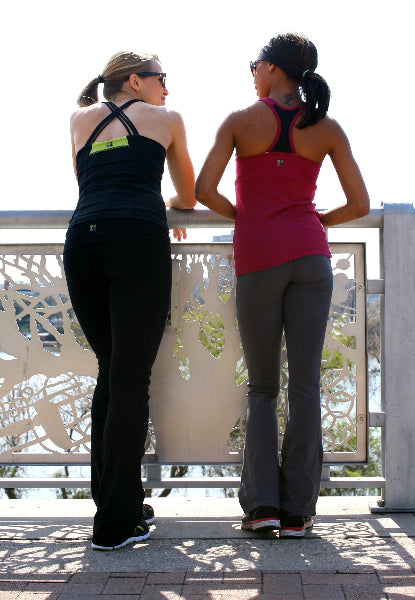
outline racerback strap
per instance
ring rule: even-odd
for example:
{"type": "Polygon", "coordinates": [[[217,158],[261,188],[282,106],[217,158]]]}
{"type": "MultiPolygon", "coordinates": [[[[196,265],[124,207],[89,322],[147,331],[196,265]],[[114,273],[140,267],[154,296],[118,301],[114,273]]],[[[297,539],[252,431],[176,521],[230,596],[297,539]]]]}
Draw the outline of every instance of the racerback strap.
{"type": "Polygon", "coordinates": [[[133,123],[131,121],[123,111],[127,107],[136,102],[144,102],[141,100],[133,99],[128,101],[121,106],[118,106],[111,102],[104,102],[110,109],[111,111],[96,127],[87,141],[85,145],[91,144],[95,141],[98,136],[105,128],[114,118],[118,118],[122,122],[126,129],[129,135],[139,135],[139,134],[133,123]]]}
{"type": "Polygon", "coordinates": [[[278,133],[266,152],[273,152],[296,153],[292,138],[292,131],[296,119],[302,109],[301,107],[287,108],[280,106],[271,98],[268,97],[260,100],[268,106],[273,112],[278,123],[278,133]]]}

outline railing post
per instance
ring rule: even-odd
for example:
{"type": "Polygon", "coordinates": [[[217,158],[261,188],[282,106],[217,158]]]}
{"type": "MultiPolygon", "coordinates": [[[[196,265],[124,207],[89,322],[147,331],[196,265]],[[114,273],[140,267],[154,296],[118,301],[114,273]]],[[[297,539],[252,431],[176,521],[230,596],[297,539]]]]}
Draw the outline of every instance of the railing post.
{"type": "Polygon", "coordinates": [[[383,389],[386,414],[385,440],[385,484],[384,497],[385,511],[415,510],[415,212],[412,204],[386,204],[384,208],[384,225],[383,238],[385,291],[384,304],[384,337],[383,344],[384,374],[383,389]]]}

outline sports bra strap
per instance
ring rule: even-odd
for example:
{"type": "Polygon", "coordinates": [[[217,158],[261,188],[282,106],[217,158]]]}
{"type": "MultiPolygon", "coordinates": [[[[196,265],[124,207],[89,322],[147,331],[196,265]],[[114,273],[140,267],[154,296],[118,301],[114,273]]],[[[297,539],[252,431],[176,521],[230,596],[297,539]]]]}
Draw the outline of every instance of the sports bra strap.
{"type": "Polygon", "coordinates": [[[134,125],[128,117],[123,111],[119,111],[119,107],[117,107],[114,103],[110,102],[106,102],[106,103],[117,118],[123,123],[127,130],[129,135],[140,135],[134,125]]]}
{"type": "Polygon", "coordinates": [[[114,118],[118,118],[124,125],[129,135],[134,134],[139,135],[137,130],[129,118],[124,114],[123,110],[133,103],[136,102],[144,102],[141,100],[133,99],[128,101],[121,106],[117,106],[111,102],[104,102],[110,109],[111,111],[97,126],[94,130],[91,135],[87,140],[86,145],[93,143],[98,136],[105,128],[114,118]]]}

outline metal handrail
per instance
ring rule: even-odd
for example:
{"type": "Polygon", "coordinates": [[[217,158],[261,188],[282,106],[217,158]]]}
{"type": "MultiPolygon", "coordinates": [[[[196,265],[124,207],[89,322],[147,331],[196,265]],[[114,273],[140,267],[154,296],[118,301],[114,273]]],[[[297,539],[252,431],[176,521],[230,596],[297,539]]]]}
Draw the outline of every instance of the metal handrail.
{"type": "MultiPolygon", "coordinates": [[[[12,211],[0,211],[0,229],[66,229],[73,212],[72,210],[16,210],[12,211]]],[[[173,227],[204,228],[232,228],[234,222],[207,209],[180,210],[168,207],[167,212],[168,226],[173,227]]],[[[383,209],[372,209],[369,214],[362,218],[335,226],[337,228],[383,228],[383,209]]]]}

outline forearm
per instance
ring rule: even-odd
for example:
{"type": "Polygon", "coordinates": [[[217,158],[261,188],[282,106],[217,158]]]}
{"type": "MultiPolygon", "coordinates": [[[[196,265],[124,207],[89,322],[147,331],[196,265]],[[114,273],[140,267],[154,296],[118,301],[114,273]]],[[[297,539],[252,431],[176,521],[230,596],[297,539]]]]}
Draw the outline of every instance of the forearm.
{"type": "Polygon", "coordinates": [[[221,194],[217,191],[205,192],[199,191],[196,185],[196,197],[199,202],[213,211],[220,215],[232,220],[235,220],[235,213],[236,215],[235,207],[225,196],[221,194]]]}
{"type": "Polygon", "coordinates": [[[361,218],[370,212],[369,205],[363,204],[357,207],[355,206],[351,206],[346,203],[345,204],[328,210],[317,213],[324,227],[334,226],[357,219],[361,218]]]}

